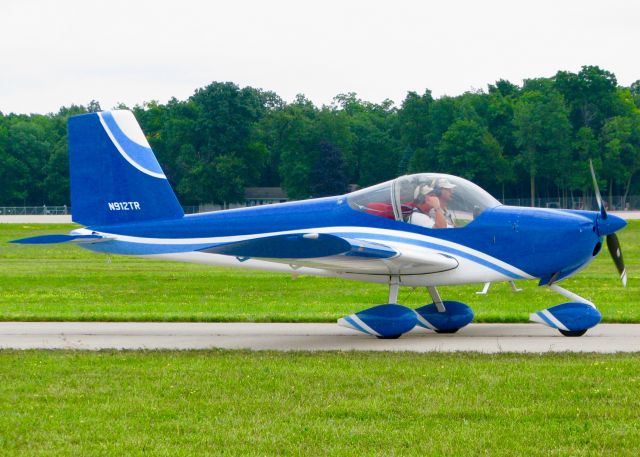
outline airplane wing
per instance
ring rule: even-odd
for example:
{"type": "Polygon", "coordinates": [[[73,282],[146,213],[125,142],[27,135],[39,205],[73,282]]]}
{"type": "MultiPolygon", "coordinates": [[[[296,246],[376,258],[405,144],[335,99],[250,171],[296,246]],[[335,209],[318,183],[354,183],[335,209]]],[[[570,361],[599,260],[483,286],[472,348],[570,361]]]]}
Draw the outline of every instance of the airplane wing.
{"type": "Polygon", "coordinates": [[[458,262],[454,257],[441,253],[402,250],[378,243],[328,234],[315,233],[276,235],[228,243],[202,249],[201,252],[233,256],[242,261],[253,259],[290,264],[293,268],[302,267],[310,267],[343,272],[369,274],[426,274],[450,270],[458,267],[458,262]]]}

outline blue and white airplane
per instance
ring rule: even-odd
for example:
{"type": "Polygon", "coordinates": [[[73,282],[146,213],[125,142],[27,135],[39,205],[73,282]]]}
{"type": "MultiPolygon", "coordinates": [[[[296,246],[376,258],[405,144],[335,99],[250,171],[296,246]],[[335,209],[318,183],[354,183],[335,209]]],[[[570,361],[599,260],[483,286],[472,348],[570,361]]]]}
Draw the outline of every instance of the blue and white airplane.
{"type": "Polygon", "coordinates": [[[409,175],[346,195],[207,213],[185,215],[132,112],[117,110],[81,115],[69,119],[69,138],[72,220],[85,226],[66,235],[49,235],[13,241],[27,244],[70,243],[97,252],[340,278],[389,284],[388,302],[339,319],[338,324],[381,338],[396,338],[418,325],[442,333],[453,333],[473,320],[473,311],[461,302],[441,300],[437,286],[539,278],[540,286],[548,286],[570,301],[532,314],[531,319],[559,330],[565,336],[579,336],[601,321],[601,315],[593,303],[559,286],[559,282],[579,272],[600,253],[604,236],[625,285],[626,275],[616,232],[627,224],[623,219],[606,213],[594,178],[600,211],[554,210],[504,206],[480,187],[457,176],[432,173],[409,175]],[[427,287],[433,302],[416,310],[396,304],[400,286],[427,287]]]}

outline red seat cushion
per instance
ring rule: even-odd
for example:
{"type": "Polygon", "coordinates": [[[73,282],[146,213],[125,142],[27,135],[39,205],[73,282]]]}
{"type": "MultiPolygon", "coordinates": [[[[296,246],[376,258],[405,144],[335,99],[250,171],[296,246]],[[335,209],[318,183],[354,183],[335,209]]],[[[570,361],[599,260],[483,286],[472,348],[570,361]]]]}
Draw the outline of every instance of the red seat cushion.
{"type": "Polygon", "coordinates": [[[393,220],[395,220],[393,209],[391,204],[387,203],[379,202],[372,202],[367,204],[366,211],[369,214],[375,215],[381,217],[387,218],[393,220]]]}

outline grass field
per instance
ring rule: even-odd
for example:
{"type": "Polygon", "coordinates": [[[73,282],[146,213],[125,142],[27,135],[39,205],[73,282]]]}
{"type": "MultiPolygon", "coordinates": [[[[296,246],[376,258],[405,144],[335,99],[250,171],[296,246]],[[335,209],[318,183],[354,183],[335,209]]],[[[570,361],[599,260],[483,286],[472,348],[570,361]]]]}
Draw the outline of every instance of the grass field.
{"type": "Polygon", "coordinates": [[[48,456],[195,455],[492,455],[573,455],[637,456],[640,449],[640,415],[637,396],[640,389],[640,354],[607,356],[580,354],[533,356],[516,355],[325,353],[253,353],[240,351],[138,352],[0,351],[0,447],[3,456],[44,455],[48,456]]]}
{"type": "MultiPolygon", "coordinates": [[[[640,369],[640,353],[611,355],[583,354],[518,355],[374,353],[288,353],[233,351],[158,351],[18,351],[0,350],[0,456],[243,455],[450,455],[533,456],[596,455],[637,456],[640,452],[640,369]]],[[[70,246],[35,247],[10,245],[5,241],[38,234],[67,232],[71,226],[0,225],[0,319],[35,320],[327,321],[386,300],[386,286],[304,276],[294,281],[286,275],[119,257],[111,259],[70,246]]],[[[564,286],[597,302],[607,321],[640,321],[638,278],[640,223],[632,223],[620,236],[630,277],[628,290],[622,289],[607,252],[576,278],[566,281],[564,286]]],[[[480,321],[525,321],[529,312],[561,302],[563,298],[528,281],[519,283],[526,291],[514,295],[505,284],[494,284],[488,297],[474,295],[479,286],[441,288],[444,297],[469,302],[480,321]]],[[[399,302],[413,307],[426,303],[425,291],[402,290],[399,302]]]]}
{"type": "MultiPolygon", "coordinates": [[[[303,277],[293,280],[289,275],[168,262],[152,261],[130,257],[100,255],[72,246],[26,246],[7,244],[9,240],[48,233],[67,233],[73,225],[36,225],[0,224],[0,320],[89,320],[222,321],[333,321],[343,316],[387,301],[387,286],[325,278],[303,277]]],[[[604,322],[640,322],[640,221],[631,221],[628,227],[619,233],[629,276],[629,288],[622,289],[613,264],[605,249],[595,262],[576,277],[563,282],[563,286],[594,301],[601,308],[604,322]]],[[[441,293],[445,299],[459,300],[469,304],[474,310],[478,322],[524,322],[531,312],[566,301],[563,297],[544,288],[538,288],[535,281],[521,281],[524,292],[513,294],[507,284],[494,284],[488,296],[475,295],[482,285],[443,287],[441,293]]],[[[431,301],[423,288],[414,290],[403,288],[398,302],[416,308],[431,301]]]]}

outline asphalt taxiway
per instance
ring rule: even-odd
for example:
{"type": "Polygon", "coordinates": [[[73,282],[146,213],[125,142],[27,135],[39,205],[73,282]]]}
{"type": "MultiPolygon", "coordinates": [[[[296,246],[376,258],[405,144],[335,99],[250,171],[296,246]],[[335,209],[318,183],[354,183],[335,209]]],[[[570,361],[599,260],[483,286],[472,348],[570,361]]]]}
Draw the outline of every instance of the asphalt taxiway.
{"type": "Polygon", "coordinates": [[[590,330],[583,337],[564,337],[555,330],[536,324],[472,324],[454,334],[444,335],[418,328],[396,340],[380,340],[334,324],[248,323],[176,323],[122,322],[0,322],[0,348],[25,349],[65,349],[88,350],[115,349],[181,350],[218,348],[235,349],[291,351],[383,351],[450,352],[465,351],[487,353],[514,352],[526,353],[565,352],[595,352],[599,353],[640,352],[640,324],[602,324],[590,330]]]}

